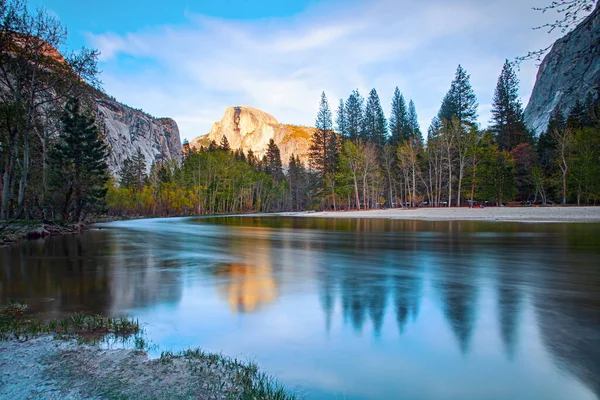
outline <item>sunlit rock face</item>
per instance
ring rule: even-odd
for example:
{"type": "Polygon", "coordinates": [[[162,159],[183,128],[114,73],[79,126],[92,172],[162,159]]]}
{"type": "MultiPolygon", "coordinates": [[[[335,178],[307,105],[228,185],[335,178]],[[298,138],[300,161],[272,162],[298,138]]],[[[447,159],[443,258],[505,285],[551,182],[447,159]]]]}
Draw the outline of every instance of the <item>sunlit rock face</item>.
{"type": "MultiPolygon", "coordinates": [[[[125,159],[134,155],[140,149],[145,158],[148,172],[154,162],[174,160],[178,165],[182,161],[182,146],[178,127],[175,121],[169,118],[156,118],[148,114],[120,103],[110,96],[83,82],[76,95],[85,105],[96,112],[96,122],[106,142],[110,147],[110,153],[108,161],[109,171],[113,176],[117,176],[125,159]]],[[[43,55],[51,57],[61,64],[65,63],[65,59],[59,51],[49,44],[35,38],[40,44],[43,55]]],[[[14,44],[21,47],[24,42],[32,40],[30,36],[14,33],[14,44]]]]}
{"type": "Polygon", "coordinates": [[[271,115],[263,111],[247,106],[228,107],[221,121],[214,123],[210,133],[196,138],[190,143],[191,147],[197,149],[203,146],[207,147],[211,141],[220,142],[223,136],[227,137],[230,147],[235,150],[240,148],[246,152],[252,150],[257,157],[261,158],[265,155],[269,141],[273,139],[280,149],[282,162],[287,164],[291,155],[298,155],[303,161],[307,161],[312,128],[299,126],[281,124],[271,115]]]}
{"type": "Polygon", "coordinates": [[[600,2],[592,13],[573,31],[557,41],[544,59],[539,69],[536,82],[528,105],[525,111],[525,121],[528,127],[538,135],[546,130],[552,112],[559,103],[563,112],[568,112],[575,104],[577,100],[584,102],[589,92],[596,95],[600,89],[600,2]]]}
{"type": "Polygon", "coordinates": [[[109,159],[109,169],[112,175],[117,175],[125,159],[134,155],[140,149],[145,158],[148,171],[154,162],[173,160],[180,164],[182,157],[182,149],[179,131],[176,122],[169,118],[156,118],[139,110],[133,109],[105,96],[94,98],[101,124],[105,127],[104,136],[107,143],[111,148],[109,159]]]}

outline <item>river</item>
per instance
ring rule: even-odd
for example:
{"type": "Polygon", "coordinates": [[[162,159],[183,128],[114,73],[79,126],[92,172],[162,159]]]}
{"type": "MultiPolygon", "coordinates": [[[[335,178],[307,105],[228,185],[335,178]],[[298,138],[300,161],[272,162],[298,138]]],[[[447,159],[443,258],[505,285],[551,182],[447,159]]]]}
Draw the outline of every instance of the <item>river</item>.
{"type": "Polygon", "coordinates": [[[143,322],[149,340],[155,345],[154,353],[196,347],[258,362],[263,370],[274,375],[289,388],[314,399],[596,399],[600,394],[600,224],[545,224],[324,219],[249,216],[240,217],[153,219],[101,224],[81,235],[55,237],[0,249],[0,302],[12,299],[27,302],[32,311],[51,317],[75,311],[95,312],[111,316],[129,315],[143,322]]]}

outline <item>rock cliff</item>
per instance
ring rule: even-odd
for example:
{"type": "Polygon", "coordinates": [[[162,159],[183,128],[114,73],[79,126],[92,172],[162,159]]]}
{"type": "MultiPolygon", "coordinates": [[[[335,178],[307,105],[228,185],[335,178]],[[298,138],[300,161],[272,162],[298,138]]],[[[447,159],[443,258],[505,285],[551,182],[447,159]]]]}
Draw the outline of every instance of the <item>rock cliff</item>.
{"type": "Polygon", "coordinates": [[[247,106],[228,107],[221,121],[214,123],[210,132],[206,135],[198,137],[191,141],[190,146],[197,149],[203,146],[208,146],[211,141],[220,142],[223,136],[227,137],[231,149],[242,149],[246,152],[251,149],[259,158],[265,156],[269,139],[273,139],[280,149],[282,162],[287,165],[292,154],[300,156],[301,160],[306,162],[308,158],[308,153],[312,128],[299,126],[281,124],[271,115],[263,111],[247,106]]]}
{"type": "Polygon", "coordinates": [[[175,160],[180,164],[182,157],[182,147],[178,127],[175,121],[169,118],[156,118],[149,115],[140,110],[133,109],[118,102],[105,95],[100,94],[94,97],[94,102],[97,107],[98,117],[101,126],[105,126],[105,138],[111,149],[109,160],[109,169],[112,175],[116,176],[125,159],[134,155],[139,147],[146,160],[148,171],[154,162],[160,160],[175,160]]]}
{"type": "Polygon", "coordinates": [[[525,111],[525,121],[528,127],[538,134],[546,130],[551,113],[559,103],[564,113],[568,112],[575,104],[577,100],[584,101],[589,92],[597,96],[600,86],[600,4],[599,2],[594,11],[571,32],[555,42],[551,50],[544,59],[539,69],[536,82],[528,105],[525,111]]]}

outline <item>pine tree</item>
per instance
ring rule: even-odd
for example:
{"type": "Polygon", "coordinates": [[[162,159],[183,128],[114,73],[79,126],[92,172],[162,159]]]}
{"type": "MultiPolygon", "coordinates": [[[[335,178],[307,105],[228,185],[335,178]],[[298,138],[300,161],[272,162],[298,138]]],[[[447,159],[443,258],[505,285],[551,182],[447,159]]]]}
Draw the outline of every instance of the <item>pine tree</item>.
{"type": "Polygon", "coordinates": [[[146,163],[145,158],[139,147],[136,153],[132,158],[131,163],[132,168],[136,187],[139,192],[143,189],[144,182],[146,178],[146,170],[147,166],[146,163]]]}
{"type": "Polygon", "coordinates": [[[208,151],[210,152],[215,151],[219,149],[219,147],[216,142],[215,140],[212,140],[209,145],[208,147],[208,151]]]}
{"type": "Polygon", "coordinates": [[[321,96],[320,106],[315,125],[316,128],[312,136],[309,152],[311,168],[318,173],[321,179],[327,174],[335,172],[339,152],[340,142],[339,137],[333,129],[332,117],[328,102],[324,91],[321,96]]]}
{"type": "Polygon", "coordinates": [[[280,151],[279,147],[275,143],[271,138],[268,144],[265,162],[265,166],[266,172],[270,175],[277,181],[282,181],[284,177],[281,158],[280,151]]]}
{"type": "Polygon", "coordinates": [[[519,81],[510,62],[506,60],[496,86],[492,107],[492,130],[496,136],[496,140],[501,150],[511,150],[519,144],[531,142],[531,136],[525,126],[523,108],[518,96],[519,81]]]}
{"type": "Polygon", "coordinates": [[[405,100],[398,87],[396,87],[394,93],[392,104],[392,109],[389,121],[390,139],[390,144],[395,145],[407,139],[409,131],[408,116],[405,100]]]}
{"type": "Polygon", "coordinates": [[[372,89],[369,96],[365,109],[363,120],[363,130],[360,138],[365,142],[372,142],[380,148],[384,146],[387,140],[387,122],[376,89],[372,89]]]}
{"type": "Polygon", "coordinates": [[[410,137],[419,141],[422,142],[422,135],[415,106],[413,101],[411,99],[409,103],[408,114],[408,129],[410,137]]]}
{"type": "Polygon", "coordinates": [[[343,99],[340,99],[336,117],[337,133],[343,138],[347,138],[348,134],[347,124],[346,117],[345,108],[343,99]]]}
{"type": "Polygon", "coordinates": [[[358,140],[360,137],[363,125],[363,113],[364,101],[358,90],[354,90],[349,97],[345,105],[345,112],[347,131],[347,139],[354,141],[358,140]]]}
{"type": "Polygon", "coordinates": [[[94,118],[91,114],[81,112],[79,101],[75,99],[69,99],[62,117],[63,130],[59,135],[51,156],[51,161],[54,172],[53,186],[55,194],[61,197],[62,208],[61,212],[64,221],[72,220],[78,222],[83,220],[87,212],[103,207],[106,193],[105,185],[108,179],[108,168],[107,164],[108,148],[100,136],[94,118]]]}
{"type": "Polygon", "coordinates": [[[454,116],[455,117],[460,125],[467,123],[472,125],[476,124],[478,115],[477,110],[478,106],[476,97],[470,83],[470,77],[460,64],[456,71],[455,77],[448,92],[444,98],[438,116],[440,120],[444,120],[449,124],[454,116]]]}
{"type": "Polygon", "coordinates": [[[231,149],[229,142],[226,136],[224,134],[220,142],[219,149],[223,151],[229,152],[231,149]]]}
{"type": "Polygon", "coordinates": [[[123,162],[119,171],[119,183],[120,187],[125,188],[130,188],[134,186],[136,181],[135,179],[135,175],[131,158],[127,157],[123,162]]]}
{"type": "Polygon", "coordinates": [[[566,121],[566,125],[570,128],[574,129],[578,129],[583,128],[586,124],[588,118],[587,114],[587,110],[585,104],[578,99],[575,104],[571,109],[569,113],[566,121]]]}

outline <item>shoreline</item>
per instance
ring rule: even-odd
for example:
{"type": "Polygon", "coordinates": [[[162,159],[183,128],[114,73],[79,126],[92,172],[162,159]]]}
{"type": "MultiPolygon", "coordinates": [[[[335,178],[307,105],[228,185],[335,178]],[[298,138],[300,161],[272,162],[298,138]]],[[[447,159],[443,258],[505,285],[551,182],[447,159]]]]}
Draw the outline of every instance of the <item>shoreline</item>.
{"type": "Polygon", "coordinates": [[[208,398],[218,399],[239,398],[276,398],[284,400],[292,400],[298,397],[289,392],[272,377],[265,374],[254,363],[241,361],[218,354],[206,353],[199,349],[191,349],[179,353],[163,352],[159,358],[151,359],[144,349],[106,348],[96,344],[86,344],[78,338],[62,338],[49,334],[25,340],[0,340],[0,398],[26,399],[25,398],[208,398]]]}
{"type": "Polygon", "coordinates": [[[46,223],[39,221],[34,221],[25,220],[21,221],[12,221],[0,223],[0,247],[6,247],[18,244],[25,241],[43,239],[50,236],[68,235],[82,233],[85,229],[85,225],[62,225],[51,223],[46,223]]]}
{"type": "Polygon", "coordinates": [[[432,208],[398,209],[367,210],[355,211],[334,211],[278,213],[282,216],[309,218],[389,219],[396,220],[448,221],[473,221],[537,223],[600,223],[600,207],[581,207],[577,206],[569,207],[489,207],[481,209],[463,207],[459,208],[432,208]]]}
{"type": "Polygon", "coordinates": [[[214,399],[245,398],[293,400],[298,396],[289,392],[272,377],[259,370],[255,363],[236,359],[220,354],[204,352],[200,349],[190,349],[180,352],[162,351],[159,358],[149,358],[147,351],[158,348],[151,344],[137,319],[120,317],[114,318],[76,313],[61,319],[44,322],[27,313],[27,304],[9,301],[7,305],[0,305],[0,398],[22,399],[37,398],[49,399],[66,398],[209,398],[214,399]]]}

